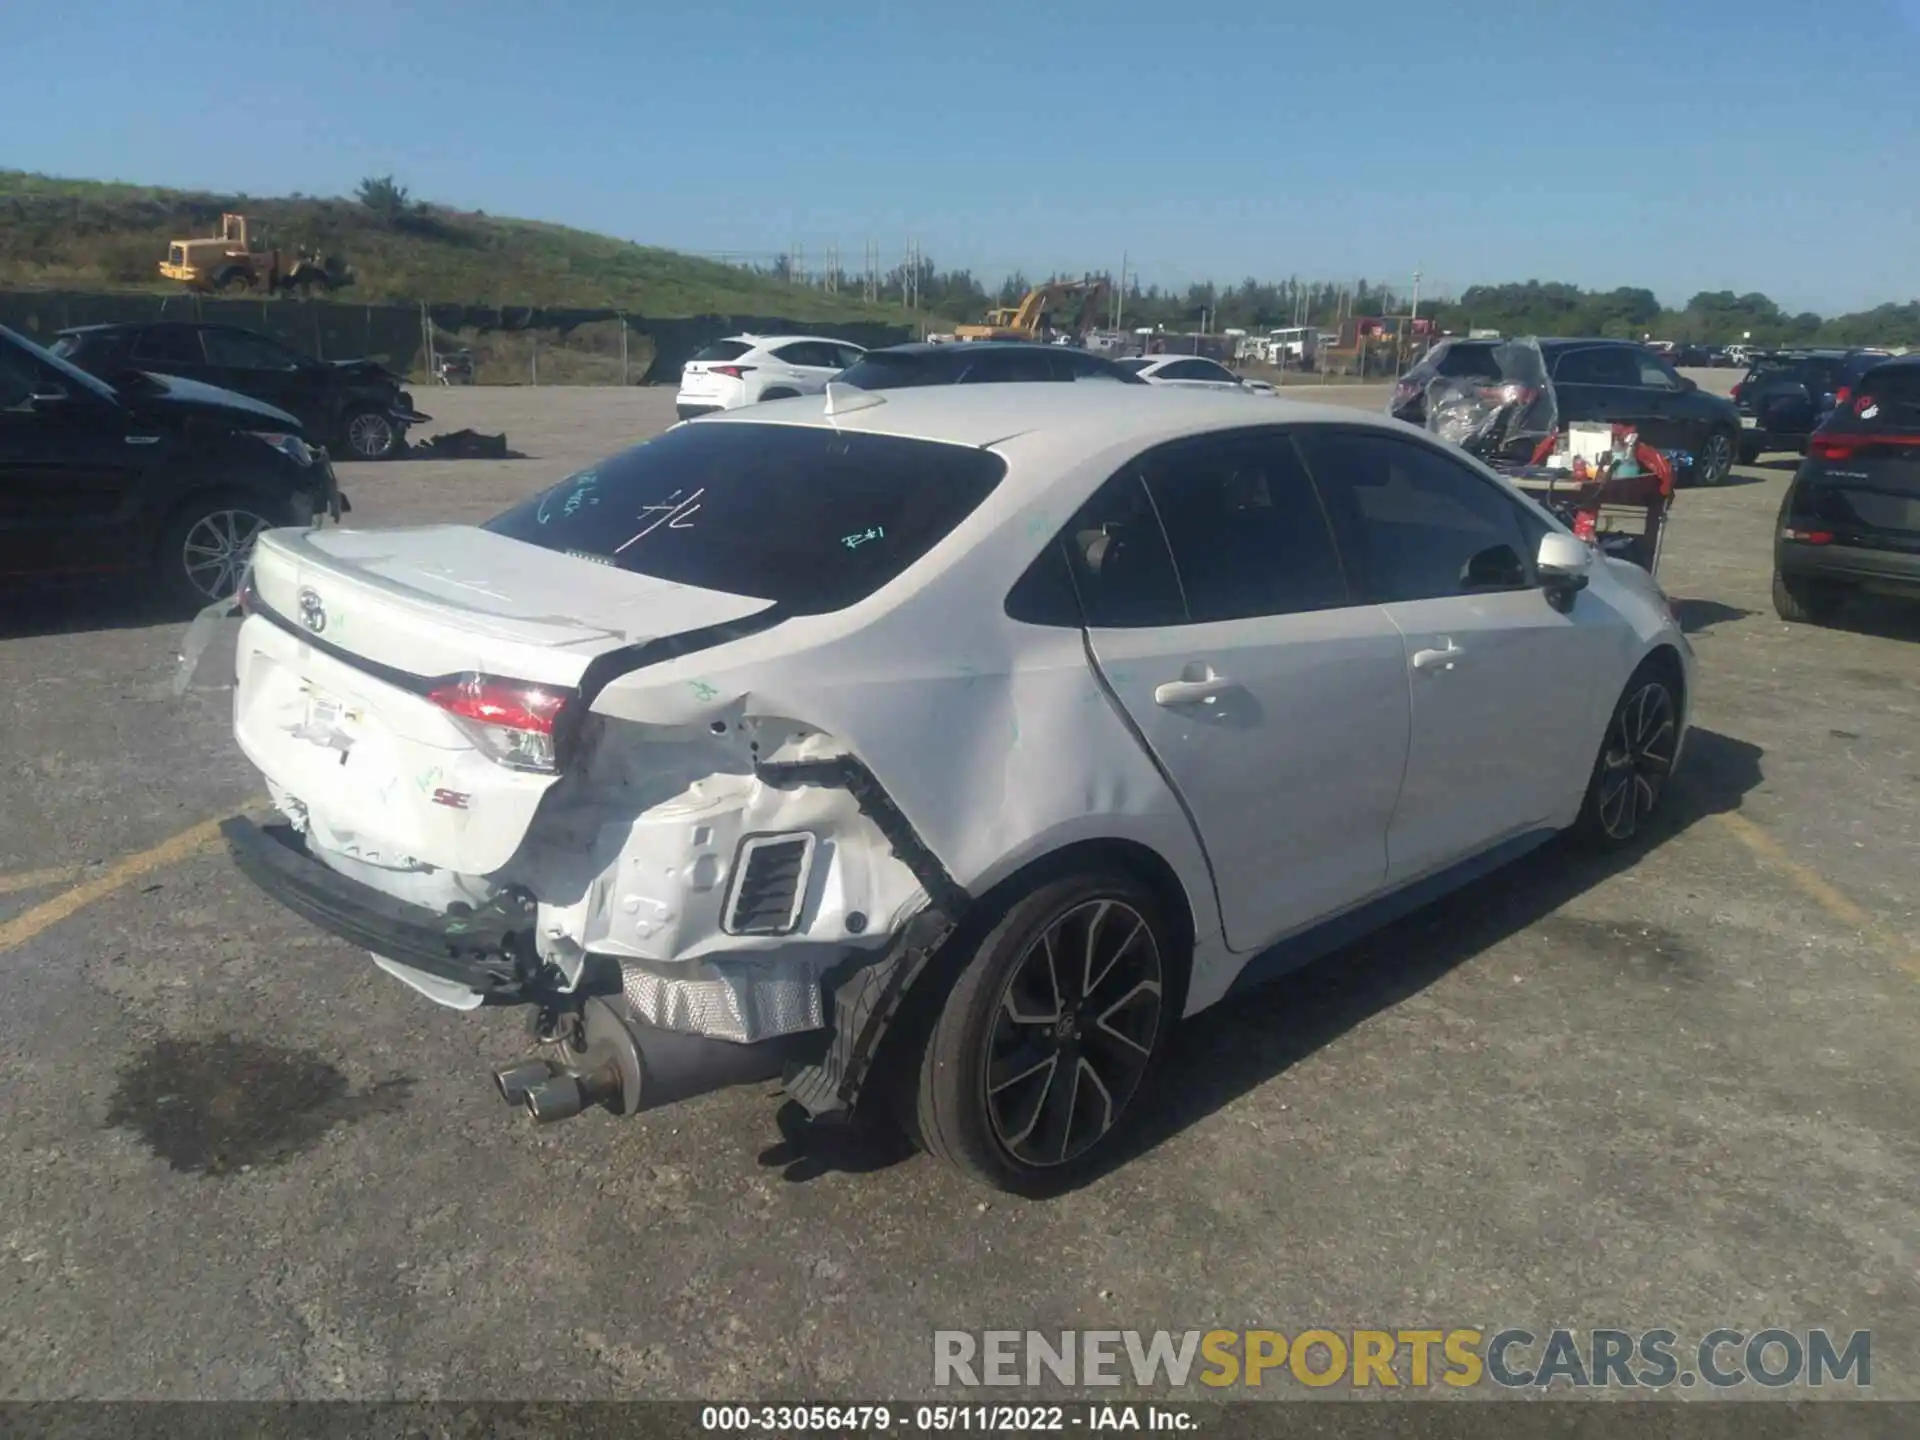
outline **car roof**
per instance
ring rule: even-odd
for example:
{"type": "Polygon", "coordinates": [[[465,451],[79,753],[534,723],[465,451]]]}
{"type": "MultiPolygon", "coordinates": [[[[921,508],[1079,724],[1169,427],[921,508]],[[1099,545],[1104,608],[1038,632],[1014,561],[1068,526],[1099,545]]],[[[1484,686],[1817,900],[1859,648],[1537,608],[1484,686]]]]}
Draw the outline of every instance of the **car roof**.
{"type": "Polygon", "coordinates": [[[811,396],[719,412],[686,424],[776,423],[882,434],[990,448],[1020,436],[1056,440],[1073,453],[1087,453],[1117,443],[1147,446],[1209,431],[1300,423],[1359,425],[1415,435],[1425,432],[1386,417],[1352,407],[1278,399],[1252,404],[1244,394],[1200,390],[1158,389],[1147,391],[1131,386],[1035,382],[974,386],[930,387],[871,393],[885,402],[828,415],[823,397],[811,396]]]}
{"type": "Polygon", "coordinates": [[[944,356],[960,353],[974,353],[984,350],[997,352],[1020,351],[1035,351],[1051,353],[1063,347],[1028,341],[983,340],[977,341],[934,342],[925,341],[905,342],[868,351],[868,355],[935,355],[944,356]]]}
{"type": "MultiPolygon", "coordinates": [[[[748,344],[757,348],[768,348],[796,342],[825,343],[851,345],[860,348],[857,343],[830,336],[809,334],[789,334],[763,335],[743,333],[721,338],[724,340],[748,344]]],[[[722,343],[717,341],[709,343],[722,343]]]]}

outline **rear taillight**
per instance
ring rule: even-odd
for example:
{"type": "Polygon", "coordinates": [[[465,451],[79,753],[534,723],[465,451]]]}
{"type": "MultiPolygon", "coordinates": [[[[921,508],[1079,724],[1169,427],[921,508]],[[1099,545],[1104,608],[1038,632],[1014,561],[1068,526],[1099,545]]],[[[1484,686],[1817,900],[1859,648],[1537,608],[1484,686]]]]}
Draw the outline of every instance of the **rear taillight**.
{"type": "Polygon", "coordinates": [[[745,373],[752,371],[756,367],[725,364],[709,366],[708,374],[716,374],[738,379],[743,377],[745,373]]]}
{"type": "Polygon", "coordinates": [[[1834,405],[1836,409],[1849,403],[1851,396],[1851,391],[1850,387],[1843,385],[1834,394],[1834,405]]]}
{"type": "Polygon", "coordinates": [[[1794,527],[1781,527],[1780,538],[1784,540],[1815,545],[1823,545],[1831,543],[1835,537],[1832,532],[1802,529],[1794,527]]]}
{"type": "Polygon", "coordinates": [[[1740,398],[1743,392],[1744,386],[1743,382],[1737,382],[1732,387],[1730,393],[1730,397],[1737,402],[1740,398]]]}
{"type": "Polygon", "coordinates": [[[427,699],[447,712],[489,757],[510,768],[547,773],[557,773],[556,725],[568,701],[568,692],[509,679],[469,674],[429,691],[427,699]]]}
{"type": "MultiPolygon", "coordinates": [[[[1808,457],[1829,461],[1842,461],[1852,459],[1863,451],[1906,450],[1920,448],[1920,433],[1854,433],[1842,432],[1826,433],[1816,432],[1808,442],[1808,457]]],[[[1854,402],[1856,410],[1864,416],[1865,411],[1860,409],[1862,401],[1866,401],[1866,409],[1872,409],[1870,398],[1862,396],[1854,402]]]]}

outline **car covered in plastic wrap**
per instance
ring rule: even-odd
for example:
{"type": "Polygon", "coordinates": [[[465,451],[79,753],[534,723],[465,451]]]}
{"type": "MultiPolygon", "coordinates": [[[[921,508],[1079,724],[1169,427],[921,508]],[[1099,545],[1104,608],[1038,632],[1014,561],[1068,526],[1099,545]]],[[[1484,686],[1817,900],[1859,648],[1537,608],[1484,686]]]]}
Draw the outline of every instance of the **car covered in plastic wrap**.
{"type": "Polygon", "coordinates": [[[1483,465],[1411,427],[1339,408],[1120,386],[1005,385],[870,392],[835,384],[825,393],[689,421],[525,500],[485,525],[273,531],[261,539],[241,606],[233,721],[240,748],[266,779],[279,819],[227,823],[234,859],[263,889],[443,1006],[529,1006],[536,1043],[494,1076],[503,1095],[541,1120],[641,1110],[723,1084],[776,1077],[816,1122],[885,1116],[979,1181],[1024,1194],[1057,1192],[1113,1159],[1180,1018],[1326,951],[1572,826],[1608,846],[1633,843],[1664,793],[1684,736],[1691,652],[1649,577],[1599,556],[1483,465]]]}

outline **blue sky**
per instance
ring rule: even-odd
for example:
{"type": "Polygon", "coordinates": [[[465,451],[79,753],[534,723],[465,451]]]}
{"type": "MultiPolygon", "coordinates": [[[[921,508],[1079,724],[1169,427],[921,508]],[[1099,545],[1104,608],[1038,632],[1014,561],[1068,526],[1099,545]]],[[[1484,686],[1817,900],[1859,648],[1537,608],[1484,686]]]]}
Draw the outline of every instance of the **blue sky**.
{"type": "Polygon", "coordinates": [[[771,254],[800,245],[857,269],[869,238],[896,264],[911,236],[936,263],[999,274],[1118,267],[1123,250],[1148,282],[1301,277],[1406,282],[1417,266],[1432,289],[1524,278],[1648,285],[1671,304],[1701,289],[1763,290],[1788,307],[1832,312],[1920,295],[1920,0],[1532,0],[1503,4],[1360,0],[1190,6],[1147,0],[812,5],[762,0],[337,0],[309,8],[213,0],[74,0],[10,7],[0,99],[0,167],[257,193],[348,193],[363,175],[392,172],[420,198],[580,226],[679,249],[771,254]]]}

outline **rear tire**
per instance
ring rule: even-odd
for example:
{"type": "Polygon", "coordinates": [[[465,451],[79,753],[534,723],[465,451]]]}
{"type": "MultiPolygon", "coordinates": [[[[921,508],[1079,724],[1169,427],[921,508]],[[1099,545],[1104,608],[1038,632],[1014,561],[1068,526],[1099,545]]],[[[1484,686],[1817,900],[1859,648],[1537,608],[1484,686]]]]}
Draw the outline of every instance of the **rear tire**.
{"type": "Polygon", "coordinates": [[[1013,904],[978,944],[935,1018],[920,1060],[912,1128],[924,1148],[978,1183],[1015,1195],[1042,1197],[1066,1192],[1106,1165],[1141,1110],[1164,1056],[1180,1000],[1188,957],[1153,892],[1122,874],[1096,872],[1046,881],[1013,904]]]}
{"type": "Polygon", "coordinates": [[[214,602],[231,598],[250,563],[251,549],[261,531],[287,522],[270,514],[271,507],[254,497],[238,492],[224,492],[196,497],[164,522],[153,563],[154,578],[163,602],[174,608],[198,610],[214,602]]]}
{"type": "Polygon", "coordinates": [[[1664,798],[1673,773],[1680,734],[1681,701],[1676,677],[1667,664],[1652,658],[1642,663],[1624,688],[1603,737],[1575,830],[1576,836],[1599,849],[1622,849],[1636,842],[1664,798]]]}
{"type": "Polygon", "coordinates": [[[1777,614],[1783,621],[1821,626],[1828,624],[1835,618],[1845,601],[1845,590],[1830,583],[1787,577],[1776,570],[1772,585],[1772,599],[1777,614]]]}
{"type": "Polygon", "coordinates": [[[1736,439],[1729,431],[1717,430],[1708,435],[1695,464],[1694,475],[1696,483],[1702,486],[1719,486],[1730,476],[1738,452],[1736,439]]]}
{"type": "Polygon", "coordinates": [[[393,458],[402,448],[404,431],[382,408],[368,406],[351,411],[343,420],[344,449],[352,460],[375,461],[393,458]]]}

